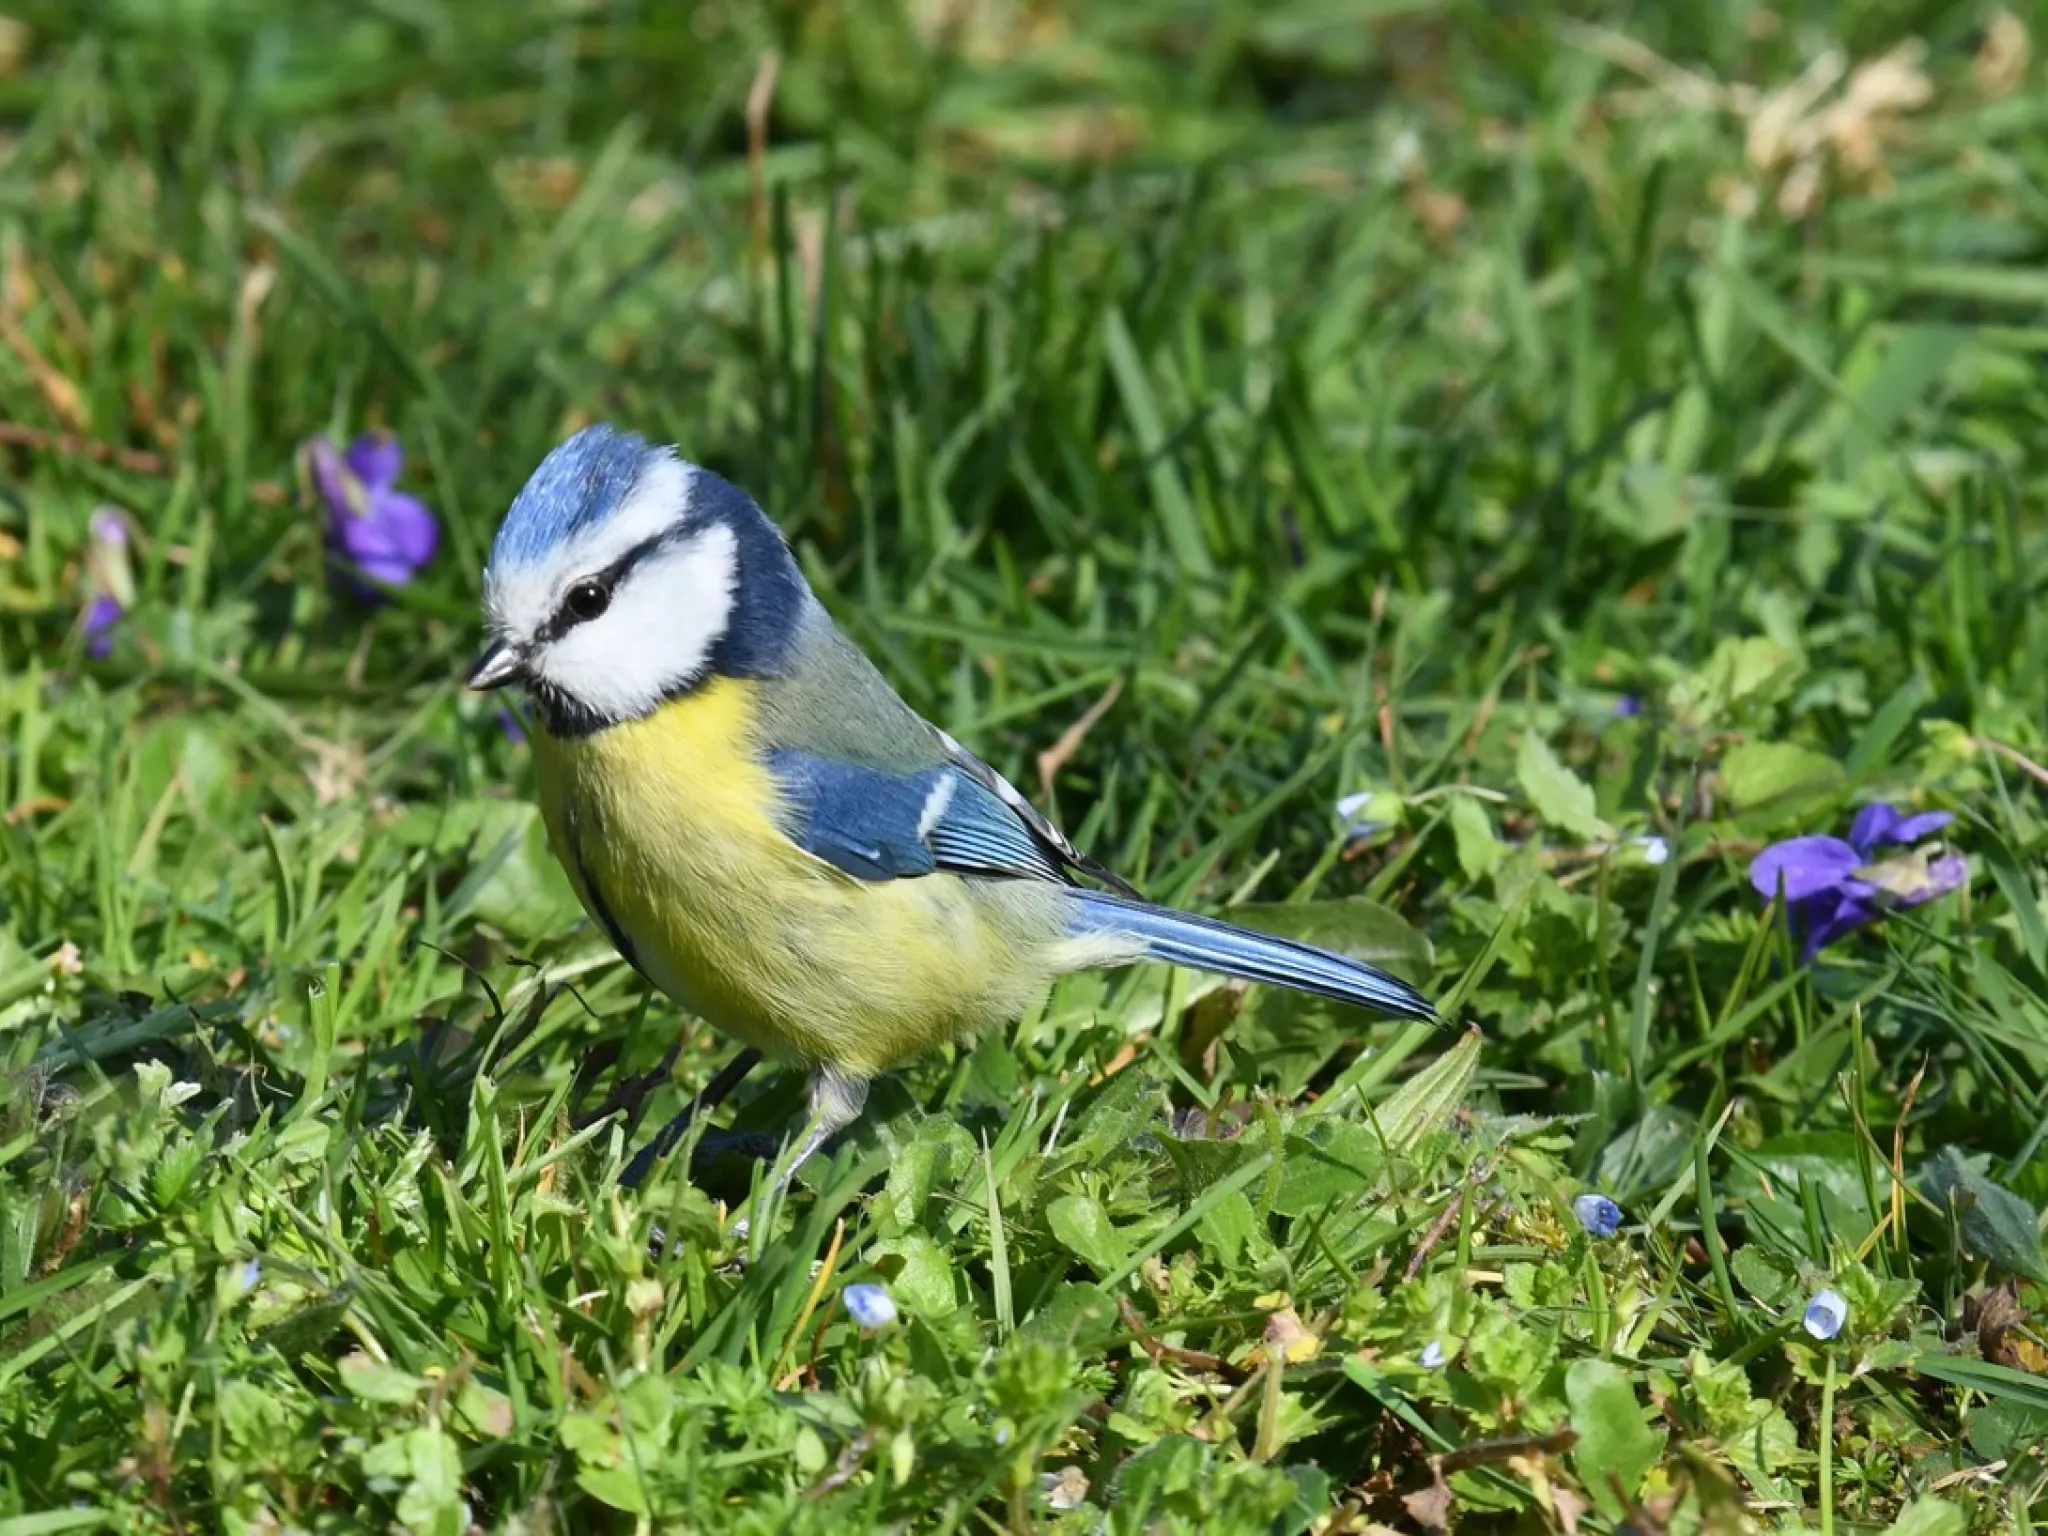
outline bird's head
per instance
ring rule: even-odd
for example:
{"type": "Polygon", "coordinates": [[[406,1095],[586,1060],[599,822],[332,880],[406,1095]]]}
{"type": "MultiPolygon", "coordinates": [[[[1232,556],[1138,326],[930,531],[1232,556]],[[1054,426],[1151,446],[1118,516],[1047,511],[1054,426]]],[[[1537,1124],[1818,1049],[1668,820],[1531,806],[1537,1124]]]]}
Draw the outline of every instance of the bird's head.
{"type": "Polygon", "coordinates": [[[726,481],[635,435],[600,425],[582,430],[549,453],[514,500],[497,532],[484,580],[490,644],[467,676],[475,690],[523,684],[552,732],[575,735],[646,715],[715,675],[767,676],[779,668],[810,596],[778,532],[752,500],[726,481]]]}

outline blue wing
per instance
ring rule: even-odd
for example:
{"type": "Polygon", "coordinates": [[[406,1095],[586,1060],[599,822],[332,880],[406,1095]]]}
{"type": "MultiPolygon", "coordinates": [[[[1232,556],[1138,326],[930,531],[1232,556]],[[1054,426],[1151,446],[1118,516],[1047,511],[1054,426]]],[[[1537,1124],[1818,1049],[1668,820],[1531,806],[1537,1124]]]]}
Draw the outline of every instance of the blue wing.
{"type": "Polygon", "coordinates": [[[922,876],[941,870],[1069,883],[1068,860],[1032,828],[991,787],[950,761],[913,773],[897,773],[781,747],[767,754],[767,762],[782,794],[784,829],[804,849],[856,878],[874,881],[922,876]]]}

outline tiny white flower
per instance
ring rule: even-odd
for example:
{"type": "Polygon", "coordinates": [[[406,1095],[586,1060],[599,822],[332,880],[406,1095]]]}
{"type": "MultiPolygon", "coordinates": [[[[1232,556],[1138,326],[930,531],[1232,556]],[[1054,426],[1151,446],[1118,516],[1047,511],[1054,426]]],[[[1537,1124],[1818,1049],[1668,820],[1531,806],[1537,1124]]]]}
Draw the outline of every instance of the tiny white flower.
{"type": "Polygon", "coordinates": [[[1661,866],[1669,860],[1671,853],[1669,842],[1666,838],[1656,835],[1644,835],[1631,840],[1641,850],[1645,862],[1653,866],[1661,866]]]}
{"type": "Polygon", "coordinates": [[[1431,1339],[1418,1357],[1420,1363],[1424,1368],[1433,1370],[1443,1366],[1445,1359],[1445,1352],[1440,1340],[1431,1339]]]}
{"type": "Polygon", "coordinates": [[[255,1289],[260,1282],[261,1276],[261,1261],[252,1257],[241,1269],[239,1279],[242,1291],[246,1293],[255,1289]]]}
{"type": "Polygon", "coordinates": [[[1420,137],[1412,127],[1403,127],[1390,142],[1385,153],[1385,174],[1391,179],[1404,179],[1423,159],[1423,148],[1420,137]]]}

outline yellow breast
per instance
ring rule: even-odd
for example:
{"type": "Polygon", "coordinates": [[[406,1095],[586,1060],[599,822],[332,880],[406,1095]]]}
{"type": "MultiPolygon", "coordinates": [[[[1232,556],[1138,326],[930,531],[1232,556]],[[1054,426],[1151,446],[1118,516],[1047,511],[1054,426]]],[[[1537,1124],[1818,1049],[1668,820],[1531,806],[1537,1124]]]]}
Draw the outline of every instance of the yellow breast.
{"type": "Polygon", "coordinates": [[[645,718],[567,740],[536,736],[543,813],[557,854],[591,914],[650,979],[700,1018],[773,1056],[809,1065],[827,1061],[868,1075],[963,1031],[1012,1018],[1029,1008],[1056,966],[1052,897],[1013,892],[991,901],[951,874],[882,882],[858,882],[800,848],[778,826],[777,789],[755,746],[752,684],[718,678],[645,718]]]}

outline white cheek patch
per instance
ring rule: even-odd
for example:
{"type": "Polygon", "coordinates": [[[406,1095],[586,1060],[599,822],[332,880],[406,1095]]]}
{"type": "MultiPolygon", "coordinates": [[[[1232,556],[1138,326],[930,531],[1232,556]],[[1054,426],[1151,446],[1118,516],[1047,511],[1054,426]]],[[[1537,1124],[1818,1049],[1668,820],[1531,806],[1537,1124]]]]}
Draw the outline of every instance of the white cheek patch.
{"type": "Polygon", "coordinates": [[[493,631],[516,637],[538,633],[556,611],[565,592],[575,579],[604,569],[633,549],[673,526],[685,514],[696,469],[667,451],[647,458],[629,495],[600,523],[568,539],[542,559],[504,569],[493,568],[486,571],[486,606],[493,631]]]}
{"type": "Polygon", "coordinates": [[[733,613],[737,575],[737,544],[732,529],[714,523],[695,536],[637,563],[621,583],[604,614],[575,626],[537,653],[532,669],[550,685],[605,720],[641,718],[658,707],[673,690],[700,678],[733,613]]]}

